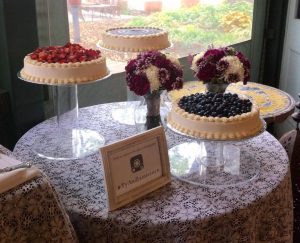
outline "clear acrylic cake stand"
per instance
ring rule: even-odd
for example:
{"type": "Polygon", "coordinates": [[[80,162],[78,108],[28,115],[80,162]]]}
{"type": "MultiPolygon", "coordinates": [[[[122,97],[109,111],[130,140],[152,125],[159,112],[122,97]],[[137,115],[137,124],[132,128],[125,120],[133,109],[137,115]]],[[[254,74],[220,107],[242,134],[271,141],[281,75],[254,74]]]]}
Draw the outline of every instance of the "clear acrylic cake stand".
{"type": "MultiPolygon", "coordinates": [[[[84,157],[94,153],[99,150],[99,148],[105,144],[105,140],[103,136],[96,131],[89,129],[81,128],[78,124],[78,85],[76,84],[63,85],[40,83],[46,85],[51,85],[53,88],[53,97],[57,121],[56,127],[39,135],[35,140],[32,149],[37,155],[48,159],[61,160],[76,159],[84,157]]],[[[20,73],[17,73],[18,78],[24,81],[36,84],[40,84],[25,79],[20,76],[20,73]]],[[[95,80],[90,82],[86,82],[80,85],[93,83],[107,78],[110,75],[108,75],[98,80],[95,80]]]]}
{"type": "MultiPolygon", "coordinates": [[[[168,128],[172,131],[183,136],[195,139],[193,142],[182,143],[169,149],[169,154],[171,174],[180,180],[196,185],[215,188],[238,185],[248,182],[254,179],[259,175],[260,169],[260,162],[258,161],[250,154],[231,143],[235,141],[208,140],[204,140],[181,133],[168,124],[168,128]]],[[[257,136],[266,130],[266,123],[262,120],[264,125],[263,128],[256,136],[257,136]]],[[[250,139],[250,138],[248,138],[242,140],[250,139]]]]}

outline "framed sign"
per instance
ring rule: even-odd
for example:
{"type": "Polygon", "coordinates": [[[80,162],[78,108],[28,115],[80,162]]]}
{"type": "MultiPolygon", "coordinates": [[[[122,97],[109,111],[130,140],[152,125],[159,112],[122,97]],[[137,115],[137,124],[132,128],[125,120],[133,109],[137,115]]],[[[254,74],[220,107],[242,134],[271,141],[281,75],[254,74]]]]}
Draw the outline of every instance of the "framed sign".
{"type": "Polygon", "coordinates": [[[108,199],[108,207],[110,211],[125,205],[161,187],[171,181],[170,169],[167,145],[164,130],[161,126],[150,130],[146,132],[123,140],[103,147],[100,149],[102,157],[106,188],[108,199]]]}

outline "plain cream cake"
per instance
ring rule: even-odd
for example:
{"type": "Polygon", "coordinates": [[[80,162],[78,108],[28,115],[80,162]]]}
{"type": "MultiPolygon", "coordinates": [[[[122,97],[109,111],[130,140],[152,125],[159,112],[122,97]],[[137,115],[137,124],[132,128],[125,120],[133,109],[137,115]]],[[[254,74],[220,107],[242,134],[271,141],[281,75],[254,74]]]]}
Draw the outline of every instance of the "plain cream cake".
{"type": "Polygon", "coordinates": [[[106,64],[106,59],[101,54],[99,50],[86,49],[78,44],[67,43],[65,46],[53,46],[38,48],[33,52],[27,55],[24,59],[24,66],[20,73],[21,77],[31,82],[47,84],[76,84],[93,81],[102,78],[108,74],[108,70],[106,64]]]}
{"type": "Polygon", "coordinates": [[[191,136],[205,139],[226,140],[231,140],[247,138],[255,135],[262,131],[264,124],[260,117],[259,110],[257,106],[251,103],[251,101],[247,99],[241,99],[235,94],[215,94],[210,93],[206,94],[197,94],[183,97],[177,102],[173,104],[171,111],[168,115],[168,123],[178,131],[191,136]]]}
{"type": "Polygon", "coordinates": [[[100,41],[100,45],[105,48],[114,50],[119,51],[134,52],[138,52],[156,50],[161,50],[169,47],[170,43],[168,39],[168,32],[158,28],[148,27],[122,27],[118,28],[114,28],[108,29],[102,34],[102,40],[100,41]]]}

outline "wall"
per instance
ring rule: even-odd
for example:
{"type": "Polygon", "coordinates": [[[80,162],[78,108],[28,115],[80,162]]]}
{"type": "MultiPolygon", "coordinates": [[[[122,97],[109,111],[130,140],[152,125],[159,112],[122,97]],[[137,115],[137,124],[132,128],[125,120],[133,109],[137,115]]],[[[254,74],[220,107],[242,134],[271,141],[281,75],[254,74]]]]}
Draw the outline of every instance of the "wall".
{"type": "Polygon", "coordinates": [[[42,87],[24,82],[17,78],[17,74],[23,66],[23,59],[25,55],[38,46],[37,25],[35,17],[35,0],[29,0],[24,1],[20,0],[4,0],[0,2],[0,31],[1,35],[0,40],[0,61],[1,65],[0,80],[0,87],[8,91],[10,96],[12,112],[12,124],[13,129],[11,133],[13,143],[8,146],[9,147],[13,146],[14,142],[29,129],[44,119],[43,108],[43,96],[42,87]]]}

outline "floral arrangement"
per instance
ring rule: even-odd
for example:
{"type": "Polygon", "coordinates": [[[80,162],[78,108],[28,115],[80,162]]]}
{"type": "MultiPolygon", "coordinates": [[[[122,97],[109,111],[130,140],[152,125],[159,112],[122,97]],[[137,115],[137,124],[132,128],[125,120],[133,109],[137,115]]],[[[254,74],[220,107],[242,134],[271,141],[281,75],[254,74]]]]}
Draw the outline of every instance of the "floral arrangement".
{"type": "Polygon", "coordinates": [[[231,47],[225,47],[221,48],[215,49],[210,49],[203,53],[198,54],[193,57],[191,69],[194,71],[196,77],[201,80],[205,83],[211,82],[220,83],[233,83],[241,81],[245,84],[249,81],[250,77],[250,62],[242,53],[237,51],[231,47]]]}
{"type": "Polygon", "coordinates": [[[125,68],[126,72],[126,79],[128,87],[132,91],[136,94],[141,96],[161,90],[165,90],[169,91],[174,89],[178,89],[182,88],[183,82],[183,73],[182,68],[178,60],[171,56],[161,53],[157,51],[148,51],[150,52],[139,53],[135,59],[130,60],[125,68]]]}

